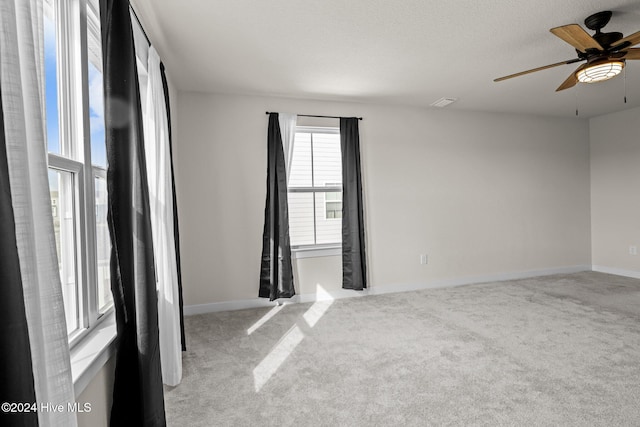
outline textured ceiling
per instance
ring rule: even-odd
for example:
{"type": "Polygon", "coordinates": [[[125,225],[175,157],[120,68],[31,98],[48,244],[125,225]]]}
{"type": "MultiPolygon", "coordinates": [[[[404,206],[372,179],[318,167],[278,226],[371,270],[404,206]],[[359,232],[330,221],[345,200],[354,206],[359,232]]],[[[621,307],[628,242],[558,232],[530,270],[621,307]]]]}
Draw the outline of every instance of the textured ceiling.
{"type": "Polygon", "coordinates": [[[525,113],[566,117],[575,116],[576,104],[583,118],[640,106],[640,61],[628,61],[626,69],[626,90],[628,103],[624,104],[625,80],[622,75],[606,82],[591,85],[583,84],[559,93],[554,91],[579,64],[565,65],[498,83],[491,81],[496,77],[577,57],[574,49],[549,32],[550,28],[571,23],[582,24],[587,15],[604,10],[613,10],[613,18],[604,31],[620,31],[626,36],[640,30],[640,2],[628,0],[450,0],[132,0],[133,6],[163,59],[172,80],[180,90],[267,95],[314,99],[400,104],[427,107],[440,97],[456,97],[459,101],[446,108],[454,109],[525,113]]]}

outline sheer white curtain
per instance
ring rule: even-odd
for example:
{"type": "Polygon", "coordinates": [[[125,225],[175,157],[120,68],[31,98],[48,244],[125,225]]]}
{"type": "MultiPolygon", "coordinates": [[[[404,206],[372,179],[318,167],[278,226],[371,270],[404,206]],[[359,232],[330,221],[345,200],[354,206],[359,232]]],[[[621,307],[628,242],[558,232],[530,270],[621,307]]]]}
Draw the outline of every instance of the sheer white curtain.
{"type": "MultiPolygon", "coordinates": [[[[16,233],[33,365],[36,401],[64,405],[75,400],[72,383],[68,342],[56,249],[48,181],[44,113],[43,13],[42,0],[0,0],[0,76],[11,193],[16,225],[16,233]]],[[[76,414],[66,411],[59,412],[38,411],[39,424],[43,426],[76,426],[76,414]]]]}
{"type": "Polygon", "coordinates": [[[144,104],[144,135],[152,229],[158,293],[158,317],[160,336],[160,349],[163,383],[174,386],[180,383],[182,376],[182,363],[179,297],[175,243],[170,154],[167,114],[160,67],[160,58],[152,45],[148,51],[146,97],[144,104]]]}
{"type": "Polygon", "coordinates": [[[278,117],[282,140],[283,149],[285,157],[285,163],[287,175],[287,181],[289,178],[289,173],[291,169],[291,165],[293,156],[294,141],[295,137],[297,119],[297,115],[290,113],[279,113],[278,117]]]}

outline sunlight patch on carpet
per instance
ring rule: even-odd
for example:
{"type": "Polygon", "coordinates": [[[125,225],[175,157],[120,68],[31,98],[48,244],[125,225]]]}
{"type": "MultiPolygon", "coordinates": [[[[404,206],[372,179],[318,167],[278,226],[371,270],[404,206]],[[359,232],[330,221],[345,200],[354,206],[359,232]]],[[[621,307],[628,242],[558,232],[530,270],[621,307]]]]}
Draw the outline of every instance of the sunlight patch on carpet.
{"type": "Polygon", "coordinates": [[[260,363],[253,371],[255,390],[258,393],[263,387],[277,371],[296,347],[304,338],[304,334],[297,325],[294,325],[284,336],[273,349],[260,363]]]}
{"type": "Polygon", "coordinates": [[[331,296],[321,285],[317,284],[316,296],[318,300],[303,314],[303,318],[312,329],[315,325],[326,312],[331,305],[333,304],[334,300],[331,296]]]}
{"type": "MultiPolygon", "coordinates": [[[[278,343],[260,363],[253,371],[255,390],[258,393],[262,388],[273,376],[305,336],[301,329],[296,325],[292,326],[278,343]]],[[[316,284],[316,302],[301,316],[308,327],[313,328],[317,323],[325,314],[334,301],[334,299],[329,292],[324,289],[320,284],[316,284]]],[[[273,317],[282,309],[283,305],[278,305],[272,309],[247,330],[247,334],[250,335],[273,317]]]]}
{"type": "Polygon", "coordinates": [[[280,311],[285,305],[276,305],[261,318],[257,321],[250,327],[247,330],[247,335],[250,335],[258,329],[268,321],[280,311]]]}

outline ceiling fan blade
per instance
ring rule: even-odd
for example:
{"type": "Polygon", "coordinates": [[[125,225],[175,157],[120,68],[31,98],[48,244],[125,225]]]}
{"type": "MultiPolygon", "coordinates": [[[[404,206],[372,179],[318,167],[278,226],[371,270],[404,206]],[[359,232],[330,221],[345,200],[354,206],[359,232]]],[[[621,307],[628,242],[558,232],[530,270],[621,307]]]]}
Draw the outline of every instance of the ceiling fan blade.
{"type": "Polygon", "coordinates": [[[557,66],[569,64],[581,61],[582,59],[577,58],[552,64],[543,66],[528,70],[509,75],[494,79],[494,82],[498,82],[520,76],[539,71],[555,67],[557,66]]]}
{"type": "Polygon", "coordinates": [[[628,60],[640,60],[640,48],[632,48],[623,51],[620,53],[624,53],[623,59],[628,60]]]}
{"type": "Polygon", "coordinates": [[[578,24],[571,24],[553,28],[549,31],[571,45],[583,53],[587,51],[587,49],[593,49],[604,50],[602,46],[592,37],[578,24]]]}
{"type": "Polygon", "coordinates": [[[627,42],[631,43],[627,46],[629,47],[633,46],[639,43],[640,43],[640,31],[635,33],[621,39],[611,45],[613,47],[617,47],[627,42]]]}
{"type": "Polygon", "coordinates": [[[570,88],[574,86],[578,83],[578,80],[576,76],[577,73],[588,65],[589,64],[583,64],[575,70],[556,90],[556,92],[570,88]]]}

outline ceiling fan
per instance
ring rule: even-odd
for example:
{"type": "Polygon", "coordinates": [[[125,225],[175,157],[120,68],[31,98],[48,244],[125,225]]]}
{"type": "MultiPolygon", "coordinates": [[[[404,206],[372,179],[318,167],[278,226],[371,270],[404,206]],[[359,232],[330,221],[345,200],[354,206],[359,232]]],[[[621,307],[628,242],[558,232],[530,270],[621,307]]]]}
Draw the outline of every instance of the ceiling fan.
{"type": "Polygon", "coordinates": [[[617,32],[604,33],[600,31],[609,21],[612,15],[612,11],[604,11],[593,14],[585,19],[585,26],[596,32],[592,37],[579,24],[571,24],[553,28],[549,31],[571,45],[576,49],[578,57],[568,60],[501,77],[493,81],[497,82],[562,65],[586,61],[575,70],[555,91],[559,91],[573,87],[579,82],[592,83],[607,80],[619,74],[624,67],[626,60],[640,60],[640,48],[631,48],[640,42],[640,31],[626,37],[621,33],[617,32]]]}

